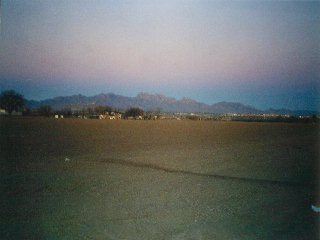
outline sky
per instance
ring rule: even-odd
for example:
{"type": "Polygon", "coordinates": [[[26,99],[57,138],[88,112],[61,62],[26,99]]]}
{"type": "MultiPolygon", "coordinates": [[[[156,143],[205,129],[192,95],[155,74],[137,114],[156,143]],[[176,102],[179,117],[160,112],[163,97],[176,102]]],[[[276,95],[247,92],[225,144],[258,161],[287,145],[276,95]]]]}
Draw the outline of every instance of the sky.
{"type": "Polygon", "coordinates": [[[28,99],[38,100],[60,96],[79,94],[88,96],[110,92],[127,96],[135,96],[140,92],[157,93],[177,98],[187,97],[210,104],[222,101],[239,102],[252,105],[260,109],[277,108],[320,110],[320,1],[221,1],[199,0],[133,0],[129,1],[109,0],[68,0],[64,1],[52,0],[1,0],[0,60],[0,90],[13,89],[21,93],[28,99]]]}

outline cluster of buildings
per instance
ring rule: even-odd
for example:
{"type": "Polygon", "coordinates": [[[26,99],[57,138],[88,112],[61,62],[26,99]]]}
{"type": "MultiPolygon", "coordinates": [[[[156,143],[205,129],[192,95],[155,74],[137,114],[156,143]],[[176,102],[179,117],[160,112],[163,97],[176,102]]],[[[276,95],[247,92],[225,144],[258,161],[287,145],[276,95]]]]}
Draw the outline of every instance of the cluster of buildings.
{"type": "Polygon", "coordinates": [[[99,114],[95,114],[87,115],[81,114],[83,115],[77,115],[78,118],[87,119],[97,119],[104,120],[102,119],[115,120],[122,119],[122,114],[117,112],[105,112],[107,113],[99,114]]]}
{"type": "MultiPolygon", "coordinates": [[[[9,114],[5,109],[1,109],[0,107],[0,116],[3,115],[9,115],[9,114]]],[[[11,114],[11,115],[18,116],[22,116],[22,112],[17,111],[13,111],[11,114]]]]}

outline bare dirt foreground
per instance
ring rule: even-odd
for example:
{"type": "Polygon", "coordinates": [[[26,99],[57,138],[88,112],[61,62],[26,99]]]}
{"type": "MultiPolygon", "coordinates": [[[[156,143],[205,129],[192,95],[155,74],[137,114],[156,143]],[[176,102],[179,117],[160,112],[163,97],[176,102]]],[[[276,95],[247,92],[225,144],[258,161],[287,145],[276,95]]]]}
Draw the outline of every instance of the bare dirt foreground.
{"type": "Polygon", "coordinates": [[[109,121],[72,119],[10,118],[0,118],[1,176],[1,206],[0,239],[7,239],[277,239],[319,239],[319,215],[311,210],[311,205],[320,205],[316,195],[317,191],[319,128],[314,124],[215,122],[211,121],[109,121]]]}

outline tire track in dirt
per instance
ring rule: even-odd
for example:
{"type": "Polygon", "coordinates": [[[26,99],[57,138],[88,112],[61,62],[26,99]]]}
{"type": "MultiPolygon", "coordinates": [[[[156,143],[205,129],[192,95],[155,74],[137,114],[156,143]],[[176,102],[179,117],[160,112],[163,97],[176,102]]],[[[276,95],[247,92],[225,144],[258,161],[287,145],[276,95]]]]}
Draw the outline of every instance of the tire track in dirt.
{"type": "Polygon", "coordinates": [[[139,168],[143,168],[161,171],[168,173],[179,174],[189,175],[202,177],[206,177],[224,180],[239,181],[244,182],[248,182],[260,184],[276,185],[281,186],[304,187],[308,186],[311,187],[315,185],[315,183],[310,181],[311,182],[301,182],[289,181],[273,180],[265,179],[251,178],[232,176],[223,175],[206,173],[194,172],[186,170],[176,169],[165,167],[160,166],[155,164],[136,162],[119,159],[103,159],[98,162],[109,164],[123,165],[124,166],[139,168]]]}
{"type": "MultiPolygon", "coordinates": [[[[309,187],[314,188],[317,184],[314,182],[300,182],[290,181],[272,180],[266,179],[250,178],[234,176],[195,172],[190,171],[165,167],[154,164],[149,163],[145,163],[130,161],[122,159],[110,158],[105,158],[93,161],[89,161],[85,159],[80,160],[80,162],[84,162],[120,165],[128,167],[141,168],[152,170],[161,171],[167,173],[176,174],[180,174],[193,176],[204,177],[223,180],[241,182],[253,183],[263,185],[275,186],[294,187],[309,187]]],[[[32,191],[28,190],[21,190],[9,191],[6,193],[10,196],[14,196],[26,194],[32,194],[45,192],[45,191],[53,193],[54,192],[64,193],[69,192],[75,192],[82,184],[82,180],[71,187],[65,187],[62,189],[57,189],[53,186],[47,185],[40,187],[32,191]]]]}

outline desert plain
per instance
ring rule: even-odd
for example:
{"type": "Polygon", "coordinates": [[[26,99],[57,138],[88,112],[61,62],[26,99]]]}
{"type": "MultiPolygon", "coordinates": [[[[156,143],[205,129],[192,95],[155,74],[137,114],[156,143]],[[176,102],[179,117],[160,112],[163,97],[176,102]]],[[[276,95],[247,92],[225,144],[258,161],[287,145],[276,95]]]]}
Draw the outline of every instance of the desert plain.
{"type": "Polygon", "coordinates": [[[141,121],[129,120],[114,120],[55,119],[35,117],[1,117],[0,121],[1,179],[0,238],[5,239],[247,239],[319,239],[319,214],[312,211],[311,205],[319,206],[319,125],[312,123],[270,123],[174,120],[141,121]]]}

